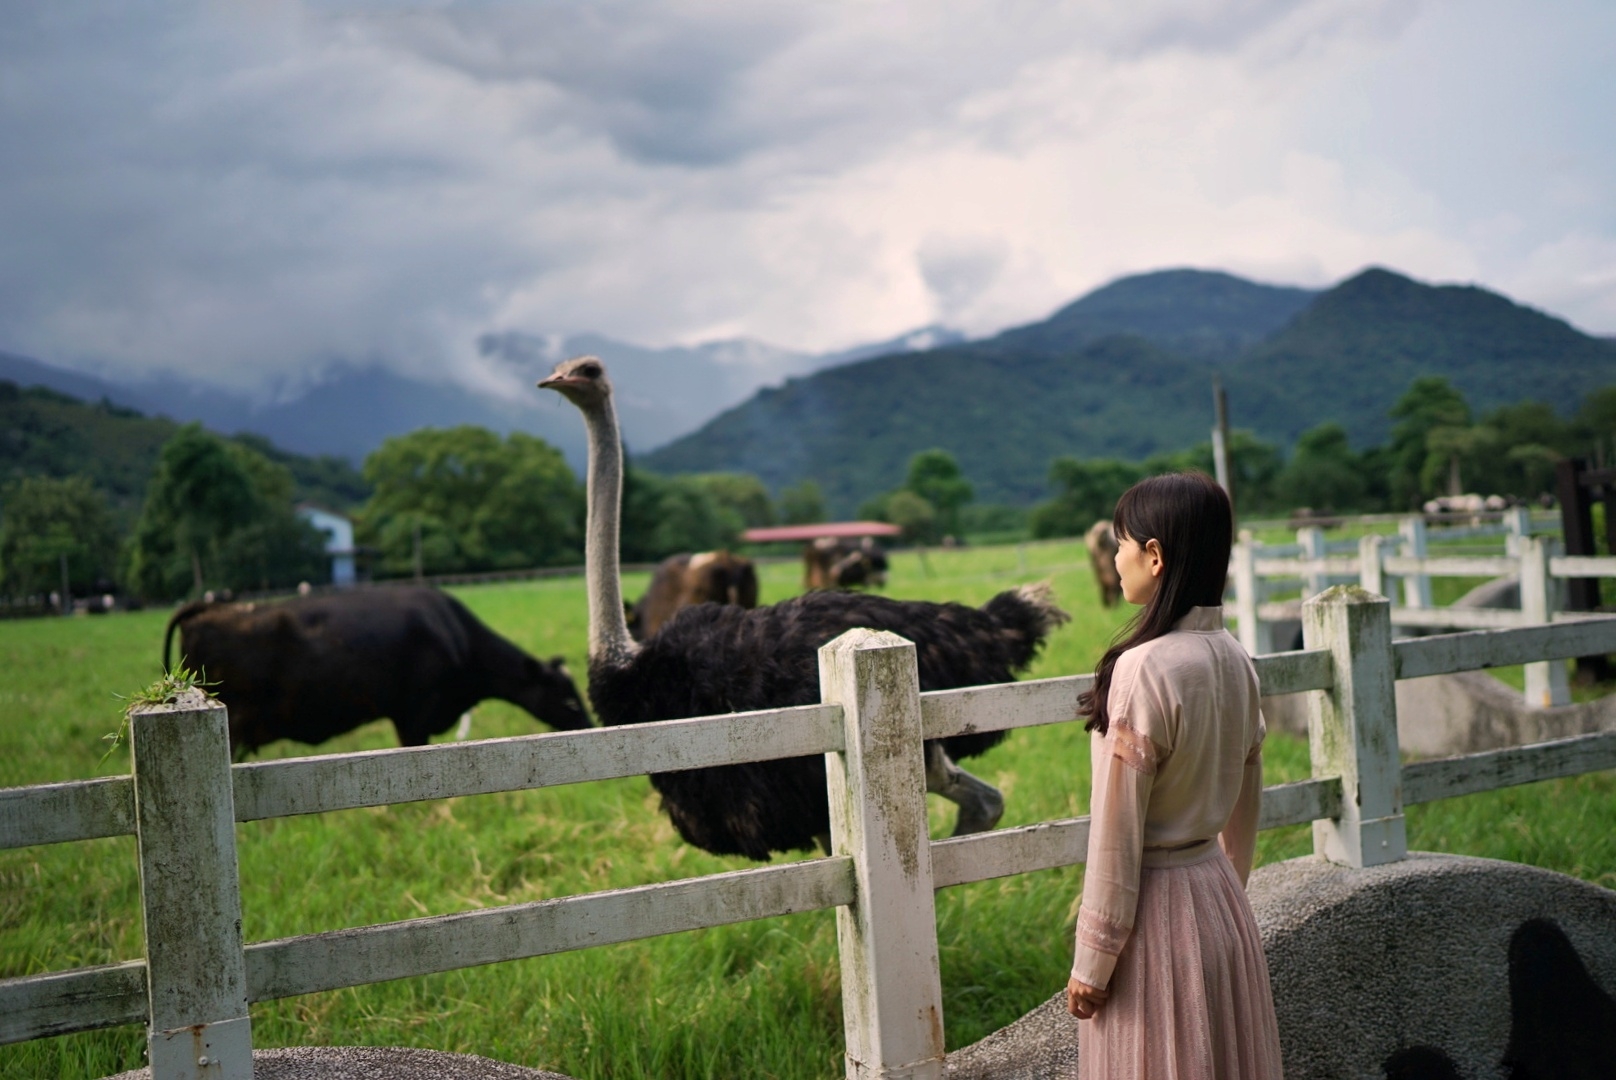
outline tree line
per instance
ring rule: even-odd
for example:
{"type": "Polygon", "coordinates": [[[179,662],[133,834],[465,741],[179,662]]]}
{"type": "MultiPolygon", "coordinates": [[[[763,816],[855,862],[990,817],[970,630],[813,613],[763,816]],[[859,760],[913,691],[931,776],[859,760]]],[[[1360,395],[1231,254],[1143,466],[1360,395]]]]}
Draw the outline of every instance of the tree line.
{"type": "MultiPolygon", "coordinates": [[[[325,535],[297,513],[292,472],[274,447],[253,438],[225,439],[192,423],[180,428],[162,446],[133,520],[90,476],[23,476],[0,487],[0,596],[38,597],[67,588],[79,596],[119,591],[151,601],[167,601],[217,591],[274,590],[330,578],[325,535]]],[[[377,578],[578,564],[583,558],[584,489],[557,449],[535,436],[463,426],[420,430],[385,441],[362,465],[369,495],[353,507],[326,507],[351,514],[361,555],[377,578]]],[[[824,520],[825,502],[812,482],[787,489],[774,499],[756,476],[727,473],[666,477],[629,466],[625,482],[621,551],[628,562],[657,560],[670,553],[733,545],[746,527],[824,520]]]]}
{"type": "MultiPolygon", "coordinates": [[[[156,602],[201,595],[208,590],[271,590],[329,578],[324,535],[296,512],[291,456],[250,436],[225,439],[191,423],[163,443],[134,519],[88,476],[25,476],[0,487],[0,595],[39,596],[67,586],[76,595],[121,591],[156,602]]],[[[1443,378],[1418,378],[1389,410],[1394,423],[1388,443],[1355,451],[1339,423],[1327,422],[1302,433],[1288,460],[1275,445],[1235,430],[1229,446],[1238,510],[1244,515],[1309,508],[1320,513],[1410,510],[1432,496],[1470,491],[1537,501],[1552,488],[1556,461],[1583,454],[1616,431],[1616,385],[1595,392],[1566,420],[1541,403],[1522,402],[1475,417],[1461,393],[1443,378]]],[[[421,430],[386,440],[362,465],[369,494],[351,509],[357,542],[377,578],[579,564],[583,551],[584,489],[557,449],[535,436],[463,426],[421,430]]],[[[1204,444],[1139,462],[1059,456],[1048,469],[1053,498],[1030,509],[975,505],[972,486],[951,454],[934,448],[912,456],[902,486],[864,502],[858,516],[898,524],[907,542],[929,544],[981,533],[1043,537],[1078,535],[1110,512],[1120,492],[1145,475],[1188,468],[1213,471],[1211,446],[1204,444]]],[[[651,562],[669,554],[731,546],[747,527],[824,521],[827,503],[811,479],[772,495],[759,478],[742,472],[660,476],[629,464],[625,479],[621,543],[626,562],[651,562]]]]}
{"type": "MultiPolygon", "coordinates": [[[[1567,457],[1592,457],[1602,445],[1616,447],[1616,385],[1587,394],[1574,416],[1562,419],[1549,405],[1530,401],[1501,406],[1477,418],[1459,390],[1441,376],[1416,378],[1388,412],[1394,423],[1386,444],[1354,450],[1341,424],[1327,421],[1302,433],[1287,461],[1276,446],[1239,429],[1231,433],[1228,455],[1238,512],[1243,515],[1307,511],[1322,514],[1418,511],[1430,498],[1468,493],[1501,496],[1516,502],[1547,504],[1552,498],[1556,463],[1567,457]]],[[[1055,497],[1032,510],[1029,531],[1039,537],[1078,535],[1097,519],[1109,516],[1119,495],[1143,476],[1191,468],[1213,473],[1213,450],[1209,441],[1179,452],[1153,456],[1142,462],[1059,457],[1048,472],[1055,497]]]]}

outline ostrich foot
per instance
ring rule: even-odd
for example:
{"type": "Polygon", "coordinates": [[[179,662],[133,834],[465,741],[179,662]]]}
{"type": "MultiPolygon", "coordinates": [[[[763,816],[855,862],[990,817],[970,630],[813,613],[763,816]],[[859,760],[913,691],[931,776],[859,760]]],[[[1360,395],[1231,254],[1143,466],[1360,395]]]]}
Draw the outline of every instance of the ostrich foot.
{"type": "Polygon", "coordinates": [[[990,830],[996,826],[1004,811],[1003,795],[996,788],[957,766],[938,743],[931,743],[926,745],[926,779],[928,792],[935,793],[955,803],[960,808],[953,835],[958,836],[990,830]]]}

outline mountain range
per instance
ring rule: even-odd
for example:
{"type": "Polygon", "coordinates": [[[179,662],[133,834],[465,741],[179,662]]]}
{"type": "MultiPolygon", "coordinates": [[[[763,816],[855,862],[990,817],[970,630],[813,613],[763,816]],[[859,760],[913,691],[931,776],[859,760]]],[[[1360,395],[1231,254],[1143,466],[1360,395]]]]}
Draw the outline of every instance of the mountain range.
{"type": "Polygon", "coordinates": [[[426,426],[480,425],[503,433],[519,430],[538,435],[560,448],[579,471],[585,456],[583,429],[573,411],[552,395],[539,394],[533,386],[559,359],[587,353],[601,356],[624,383],[620,404],[630,452],[648,449],[690,432],[721,410],[741,403],[761,386],[826,367],[903,349],[931,347],[965,340],[960,333],[941,327],[928,327],[888,340],[826,355],[796,352],[745,339],[714,342],[690,347],[646,348],[591,334],[562,337],[509,332],[483,335],[476,345],[496,376],[496,385],[481,391],[456,383],[422,381],[379,366],[337,366],[311,386],[277,401],[264,401],[170,373],[124,381],[69,370],[0,351],[0,378],[25,386],[44,386],[89,402],[102,401],[183,422],[195,420],[220,433],[250,432],[304,455],[335,455],[358,464],[386,438],[426,426]]]}
{"type": "Polygon", "coordinates": [[[1171,270],[1126,278],[1088,294],[1044,320],[984,339],[842,365],[768,389],[640,460],[643,466],[665,472],[742,470],[757,474],[774,490],[812,477],[820,484],[834,513],[850,513],[863,499],[901,484],[909,456],[935,446],[954,454],[981,501],[1026,504],[1045,496],[1048,465],[1057,455],[1138,459],[1207,441],[1213,420],[1213,379],[1227,388],[1233,425],[1287,448],[1300,433],[1327,420],[1341,423],[1359,448],[1385,441],[1390,429],[1389,409],[1417,375],[1445,375],[1478,412],[1531,398],[1569,414],[1590,390],[1616,381],[1616,344],[1578,332],[1564,321],[1474,286],[1432,286],[1374,267],[1320,292],[1258,284],[1215,271],[1171,270]]]}
{"type": "Polygon", "coordinates": [[[268,404],[171,375],[123,384],[0,352],[0,378],[183,421],[197,418],[219,432],[251,432],[300,455],[333,455],[357,464],[386,437],[422,427],[466,423],[536,434],[559,446],[580,472],[584,458],[582,427],[566,404],[531,388],[558,358],[594,352],[611,367],[626,442],[637,463],[660,472],[743,471],[758,474],[773,491],[809,478],[819,482],[834,514],[850,514],[864,498],[898,486],[912,454],[936,446],[954,453],[981,502],[1027,504],[1045,496],[1048,465],[1058,455],[1136,459],[1205,442],[1212,420],[1212,380],[1227,388],[1233,424],[1283,447],[1323,420],[1339,421],[1359,448],[1385,441],[1390,429],[1389,408],[1417,375],[1446,375],[1478,411],[1533,398],[1568,414],[1588,391],[1616,381],[1616,341],[1585,335],[1563,321],[1478,287],[1426,284],[1374,267],[1323,291],[1261,284],[1221,272],[1177,269],[1125,277],[1093,291],[1037,322],[972,341],[939,326],[842,353],[807,354],[742,340],[652,350],[596,335],[546,336],[513,331],[486,334],[476,343],[495,382],[488,391],[416,380],[381,367],[342,368],[290,399],[268,404]]]}

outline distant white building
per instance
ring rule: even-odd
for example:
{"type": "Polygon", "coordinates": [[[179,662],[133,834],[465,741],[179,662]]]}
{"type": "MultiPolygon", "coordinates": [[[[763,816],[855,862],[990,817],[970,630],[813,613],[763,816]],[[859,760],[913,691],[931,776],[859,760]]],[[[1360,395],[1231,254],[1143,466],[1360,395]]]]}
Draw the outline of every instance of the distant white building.
{"type": "Polygon", "coordinates": [[[297,507],[297,513],[326,536],[326,552],[331,558],[331,583],[337,587],[342,588],[354,585],[356,578],[354,534],[352,521],[346,517],[313,504],[306,503],[297,507]]]}

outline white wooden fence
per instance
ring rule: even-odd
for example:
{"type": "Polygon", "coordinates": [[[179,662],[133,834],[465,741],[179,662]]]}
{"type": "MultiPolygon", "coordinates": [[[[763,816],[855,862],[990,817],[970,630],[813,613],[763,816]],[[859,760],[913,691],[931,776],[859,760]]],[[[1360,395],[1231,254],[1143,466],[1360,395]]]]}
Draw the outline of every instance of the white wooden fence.
{"type": "MultiPolygon", "coordinates": [[[[0,1043],[143,1022],[155,1080],[251,1076],[249,1003],[828,907],[837,907],[849,1078],[936,1078],[945,1044],[932,891],[964,883],[1078,863],[1087,855],[1088,818],[1073,818],[930,842],[927,835],[922,738],[1077,721],[1076,702],[1090,675],[921,694],[913,645],[891,634],[851,630],[819,653],[823,704],[616,728],[231,765],[224,708],[196,694],[132,715],[132,775],[0,790],[0,848],[136,834],[146,931],[144,960],[0,980],[0,1043]],[[242,941],[234,822],[820,753],[827,754],[834,852],[828,857],[691,879],[259,942],[242,941]]],[[[1313,821],[1317,851],[1347,865],[1374,865],[1404,856],[1404,805],[1542,779],[1616,767],[1616,732],[1402,766],[1398,756],[1393,679],[1616,651],[1616,619],[1392,641],[1389,601],[1351,588],[1333,590],[1305,605],[1306,650],[1257,658],[1265,693],[1314,691],[1310,730],[1313,779],[1266,789],[1261,828],[1313,821]]]]}
{"type": "MultiPolygon", "coordinates": [[[[1354,540],[1327,542],[1321,527],[1300,528],[1296,545],[1263,545],[1243,532],[1232,554],[1230,580],[1239,637],[1253,656],[1275,652],[1273,622],[1297,616],[1296,602],[1268,602],[1268,595],[1300,585],[1304,599],[1335,583],[1352,582],[1380,595],[1395,595],[1401,582],[1402,603],[1390,609],[1394,626],[1451,629],[1508,628],[1590,618],[1589,614],[1561,611],[1562,578],[1616,577],[1616,557],[1561,557],[1556,540],[1535,534],[1525,508],[1506,512],[1502,525],[1453,528],[1431,533],[1421,516],[1401,518],[1397,537],[1371,533],[1354,540]],[[1520,584],[1520,609],[1437,607],[1432,602],[1431,577],[1499,577],[1517,574],[1520,584]],[[1504,554],[1430,556],[1428,544],[1482,536],[1499,536],[1505,539],[1504,554]]],[[[1535,663],[1526,666],[1525,703],[1534,707],[1567,705],[1571,701],[1564,663],[1535,663]]]]}

